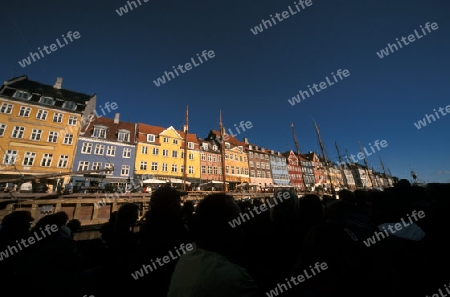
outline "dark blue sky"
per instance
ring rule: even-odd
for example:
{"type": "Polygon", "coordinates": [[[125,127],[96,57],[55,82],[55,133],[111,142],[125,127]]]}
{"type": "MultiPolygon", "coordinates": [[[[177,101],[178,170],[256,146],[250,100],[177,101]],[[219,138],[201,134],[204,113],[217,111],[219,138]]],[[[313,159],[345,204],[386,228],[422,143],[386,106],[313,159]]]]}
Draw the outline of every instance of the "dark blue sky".
{"type": "Polygon", "coordinates": [[[413,125],[435,109],[450,105],[450,56],[450,1],[382,0],[316,1],[309,7],[257,35],[249,31],[273,14],[294,8],[294,1],[179,1],[165,0],[149,1],[121,16],[115,11],[128,2],[122,0],[100,1],[76,0],[43,2],[16,0],[0,4],[3,16],[0,22],[1,44],[0,75],[3,80],[25,74],[31,79],[52,85],[58,76],[63,77],[63,88],[98,95],[98,104],[117,102],[122,120],[180,128],[184,123],[185,107],[189,105],[190,131],[204,138],[210,129],[218,129],[219,109],[223,109],[224,125],[230,128],[242,121],[251,121],[254,127],[237,136],[267,148],[283,151],[295,149],[290,123],[294,123],[301,151],[320,151],[312,119],[317,122],[330,159],[338,159],[334,143],[338,141],[341,151],[356,155],[359,151],[358,138],[364,148],[376,140],[386,140],[389,145],[367,158],[369,165],[381,171],[378,155],[397,177],[410,179],[410,165],[418,174],[420,179],[436,182],[450,182],[449,126],[450,116],[443,116],[419,130],[413,125]],[[216,57],[158,87],[152,82],[174,66],[186,63],[204,50],[213,50],[216,57]],[[351,75],[292,107],[287,100],[314,83],[318,84],[339,69],[348,69],[351,75]],[[428,22],[436,22],[440,28],[381,59],[375,54],[397,38],[413,34],[428,22]],[[69,31],[78,31],[81,37],[24,68],[17,63],[44,45],[49,46],[69,31]]]}

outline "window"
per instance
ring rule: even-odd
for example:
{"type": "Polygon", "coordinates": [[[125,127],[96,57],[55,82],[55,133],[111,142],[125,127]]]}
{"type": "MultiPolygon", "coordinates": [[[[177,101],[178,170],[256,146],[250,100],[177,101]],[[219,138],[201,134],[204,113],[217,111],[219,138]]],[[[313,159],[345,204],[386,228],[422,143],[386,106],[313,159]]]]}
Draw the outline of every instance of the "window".
{"type": "Polygon", "coordinates": [[[269,160],[269,156],[267,155],[265,155],[265,160],[269,160]]]}
{"type": "Polygon", "coordinates": [[[168,164],[167,163],[163,163],[162,166],[162,170],[163,172],[167,172],[168,170],[168,164]]]}
{"type": "Polygon", "coordinates": [[[207,154],[207,158],[210,163],[212,161],[212,157],[211,154],[207,154]]]}
{"type": "Polygon", "coordinates": [[[189,166],[188,169],[188,173],[190,174],[194,174],[194,167],[193,166],[189,166]]]}
{"type": "Polygon", "coordinates": [[[190,160],[194,160],[194,154],[190,153],[189,152],[188,159],[190,160]]]}
{"type": "Polygon", "coordinates": [[[34,163],[36,157],[36,153],[34,152],[25,152],[24,157],[22,164],[24,166],[32,166],[34,163]]]}
{"type": "Polygon", "coordinates": [[[213,145],[213,150],[218,150],[218,146],[217,145],[213,145]]]}
{"type": "Polygon", "coordinates": [[[11,114],[13,106],[12,104],[4,103],[3,102],[0,108],[0,113],[11,114]]]}
{"type": "Polygon", "coordinates": [[[243,160],[242,156],[239,156],[239,157],[240,162],[244,161],[243,160]]]}
{"type": "Polygon", "coordinates": [[[39,101],[41,103],[49,105],[54,105],[55,101],[53,98],[49,97],[42,96],[39,101]]]}
{"type": "Polygon", "coordinates": [[[30,93],[23,91],[18,90],[14,93],[13,97],[16,98],[24,100],[28,100],[31,99],[32,95],[30,93]]]}
{"type": "Polygon", "coordinates": [[[249,164],[249,166],[253,168],[254,166],[254,165],[253,161],[250,161],[249,164]]]}
{"type": "Polygon", "coordinates": [[[3,160],[3,164],[8,165],[13,165],[15,163],[17,156],[17,151],[15,150],[7,150],[4,156],[3,160]]]}
{"type": "Polygon", "coordinates": [[[163,136],[163,141],[164,143],[168,143],[169,142],[168,138],[164,137],[163,136]]]}
{"type": "Polygon", "coordinates": [[[78,105],[74,102],[69,101],[65,101],[62,107],[62,108],[72,110],[76,110],[77,106],[78,105]]]}
{"type": "Polygon", "coordinates": [[[0,136],[4,136],[5,131],[7,126],[6,124],[0,124],[0,136]]]}
{"type": "Polygon", "coordinates": [[[152,150],[152,154],[154,155],[158,155],[159,153],[159,148],[155,148],[155,146],[152,150]]]}
{"type": "Polygon", "coordinates": [[[226,173],[229,173],[229,167],[230,166],[226,165],[226,173]]]}
{"type": "Polygon", "coordinates": [[[125,158],[130,158],[131,156],[131,148],[124,148],[123,151],[122,157],[125,158]]]}
{"type": "Polygon", "coordinates": [[[115,156],[116,148],[116,146],[109,146],[111,145],[107,146],[107,148],[106,155],[109,156],[115,156]]]}
{"type": "Polygon", "coordinates": [[[178,151],[174,151],[176,150],[172,151],[172,156],[173,158],[177,158],[178,156],[178,151]]]}
{"type": "Polygon", "coordinates": [[[92,136],[95,137],[102,138],[106,138],[106,128],[104,127],[94,127],[94,130],[92,136]]]}
{"type": "Polygon", "coordinates": [[[214,174],[218,174],[218,169],[215,165],[213,168],[213,172],[214,174]]]}
{"type": "Polygon", "coordinates": [[[184,165],[180,165],[180,172],[183,173],[184,173],[184,165]]]}
{"type": "Polygon", "coordinates": [[[58,162],[58,163],[57,167],[60,168],[66,168],[68,164],[69,156],[67,155],[60,155],[58,162]]]}
{"type": "Polygon", "coordinates": [[[271,174],[268,172],[266,172],[267,178],[271,178],[271,174]]]}
{"type": "Polygon", "coordinates": [[[171,172],[172,172],[176,173],[177,171],[177,165],[176,164],[172,164],[171,172]]]}
{"type": "Polygon", "coordinates": [[[140,170],[147,170],[147,162],[143,161],[141,161],[140,164],[140,170]]]}
{"type": "Polygon", "coordinates": [[[50,167],[52,162],[53,154],[43,154],[43,156],[41,162],[41,166],[44,167],[50,167]]]}
{"type": "Polygon", "coordinates": [[[122,165],[121,170],[121,176],[129,176],[130,168],[130,166],[128,165],[122,165]]]}
{"type": "Polygon", "coordinates": [[[188,142],[188,149],[194,149],[194,143],[190,142],[188,142]]]}
{"type": "Polygon", "coordinates": [[[206,166],[202,165],[201,168],[201,172],[202,174],[206,174],[206,166]]]}
{"type": "Polygon", "coordinates": [[[260,163],[258,162],[256,162],[256,168],[260,169],[258,168],[260,168],[260,163]]]}
{"type": "Polygon", "coordinates": [[[238,155],[234,155],[235,160],[238,161],[238,155]]]}
{"type": "Polygon", "coordinates": [[[149,134],[147,134],[147,142],[155,142],[155,135],[149,134]]]}
{"type": "Polygon", "coordinates": [[[39,109],[36,115],[36,119],[45,121],[48,115],[48,111],[39,109]]]}
{"type": "Polygon", "coordinates": [[[78,167],[77,171],[84,171],[88,170],[89,166],[89,162],[87,161],[79,161],[78,167]]]}
{"type": "Polygon", "coordinates": [[[215,155],[212,156],[213,162],[216,162],[217,160],[217,156],[215,155]]]}
{"type": "Polygon", "coordinates": [[[58,134],[56,131],[50,131],[48,136],[48,140],[46,141],[55,143],[57,142],[58,134]]]}
{"type": "Polygon", "coordinates": [[[105,145],[100,144],[96,144],[94,152],[94,154],[99,155],[103,155],[104,153],[105,145]]]}
{"type": "Polygon", "coordinates": [[[158,169],[158,163],[156,162],[152,162],[151,166],[151,170],[153,171],[157,171],[158,169]]]}
{"type": "Polygon", "coordinates": [[[206,154],[205,153],[201,153],[201,160],[204,160],[205,162],[206,158],[206,154]]]}
{"type": "Polygon", "coordinates": [[[76,126],[77,124],[77,117],[75,116],[69,116],[68,123],[68,125],[72,126],[76,126]]]}
{"type": "Polygon", "coordinates": [[[178,140],[177,139],[173,139],[173,144],[178,144],[178,140]]]}
{"type": "Polygon", "coordinates": [[[107,175],[111,175],[113,174],[114,164],[112,163],[105,163],[104,169],[112,169],[110,170],[106,170],[105,173],[107,175]]]}
{"type": "Polygon", "coordinates": [[[163,149],[162,154],[163,152],[162,156],[163,154],[163,157],[168,157],[168,150],[167,149],[163,149]]]}
{"type": "Polygon", "coordinates": [[[53,122],[60,123],[61,123],[63,118],[63,114],[59,113],[54,113],[53,120],[53,122]]]}
{"type": "Polygon", "coordinates": [[[234,166],[231,166],[231,174],[234,174],[235,172],[234,166]]]}
{"type": "Polygon", "coordinates": [[[260,178],[261,177],[261,173],[258,169],[257,173],[257,177],[260,178]]]}
{"type": "Polygon", "coordinates": [[[82,153],[83,154],[91,154],[92,150],[92,143],[90,143],[84,142],[82,146],[81,154],[82,153]]]}
{"type": "Polygon", "coordinates": [[[182,151],[181,154],[180,158],[184,159],[184,151],[182,151]]]}
{"type": "Polygon", "coordinates": [[[231,145],[230,147],[230,143],[226,142],[225,143],[225,147],[228,149],[230,149],[231,145]]]}
{"type": "Polygon", "coordinates": [[[23,138],[23,136],[25,128],[20,126],[14,126],[12,134],[12,136],[10,137],[15,138],[23,138]]]}
{"type": "Polygon", "coordinates": [[[208,166],[208,174],[212,174],[212,166],[208,166]]]}
{"type": "Polygon", "coordinates": [[[73,134],[65,134],[64,141],[63,143],[69,145],[71,145],[73,142],[73,134]]]}
{"type": "Polygon", "coordinates": [[[148,154],[148,147],[146,146],[142,146],[141,149],[141,153],[144,154],[148,154]]]}
{"type": "Polygon", "coordinates": [[[229,159],[228,154],[225,154],[225,159],[229,159]]]}
{"type": "Polygon", "coordinates": [[[243,158],[243,162],[247,162],[247,157],[245,155],[243,158]]]}
{"type": "Polygon", "coordinates": [[[240,172],[240,168],[238,167],[236,167],[236,174],[239,174],[240,172]]]}
{"type": "Polygon", "coordinates": [[[120,131],[119,129],[118,136],[118,141],[123,142],[129,142],[130,140],[130,132],[128,130],[120,131]]]}
{"type": "Polygon", "coordinates": [[[43,130],[37,129],[32,129],[32,133],[31,134],[30,139],[33,140],[39,141],[41,138],[43,130]]]}
{"type": "Polygon", "coordinates": [[[31,112],[31,108],[29,107],[27,107],[21,106],[18,116],[25,117],[29,117],[31,112]]]}
{"type": "Polygon", "coordinates": [[[249,152],[249,157],[252,158],[253,158],[253,152],[249,152]]]}
{"type": "Polygon", "coordinates": [[[255,177],[255,171],[253,170],[250,171],[250,176],[253,177],[255,177]]]}
{"type": "Polygon", "coordinates": [[[208,143],[204,143],[203,142],[202,147],[204,150],[208,150],[208,143]]]}

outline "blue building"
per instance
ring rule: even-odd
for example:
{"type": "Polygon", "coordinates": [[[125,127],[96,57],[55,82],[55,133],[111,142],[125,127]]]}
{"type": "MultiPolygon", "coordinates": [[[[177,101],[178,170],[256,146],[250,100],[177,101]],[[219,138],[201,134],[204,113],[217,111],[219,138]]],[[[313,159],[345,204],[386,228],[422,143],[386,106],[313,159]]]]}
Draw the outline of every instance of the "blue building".
{"type": "Polygon", "coordinates": [[[270,166],[271,168],[273,181],[275,186],[279,185],[283,186],[287,186],[290,185],[290,179],[288,171],[286,157],[281,154],[280,152],[276,153],[272,150],[270,153],[270,166]]]}
{"type": "Polygon", "coordinates": [[[119,113],[116,113],[115,118],[111,119],[102,117],[93,118],[82,128],[78,139],[74,162],[73,171],[77,172],[72,176],[71,181],[75,189],[80,189],[80,186],[95,188],[110,183],[122,189],[129,185],[134,179],[134,168],[136,153],[136,124],[119,121],[119,113]],[[106,171],[97,171],[105,168],[106,171]]]}

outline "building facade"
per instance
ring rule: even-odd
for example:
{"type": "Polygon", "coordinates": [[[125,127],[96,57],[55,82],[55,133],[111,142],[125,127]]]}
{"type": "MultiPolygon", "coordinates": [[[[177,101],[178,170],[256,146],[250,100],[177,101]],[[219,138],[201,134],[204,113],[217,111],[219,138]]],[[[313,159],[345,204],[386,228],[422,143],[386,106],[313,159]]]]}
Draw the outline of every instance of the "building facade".
{"type": "Polygon", "coordinates": [[[215,142],[211,140],[200,139],[200,169],[201,167],[200,176],[202,188],[210,190],[214,190],[219,189],[223,190],[222,158],[221,153],[220,146],[215,142]]]}
{"type": "Polygon", "coordinates": [[[302,173],[304,180],[305,185],[306,183],[306,191],[310,191],[314,188],[315,182],[314,167],[311,162],[308,158],[308,156],[300,154],[299,157],[301,164],[302,173]]]}
{"type": "Polygon", "coordinates": [[[303,181],[303,175],[301,166],[298,158],[295,153],[291,150],[291,151],[284,153],[283,156],[285,156],[287,163],[287,168],[290,180],[290,184],[298,191],[304,191],[305,187],[303,181]]]}
{"type": "MultiPolygon", "coordinates": [[[[250,176],[250,187],[257,191],[263,191],[263,189],[269,186],[273,185],[273,182],[271,170],[270,164],[271,165],[269,154],[266,149],[254,144],[248,144],[248,156],[250,176]]],[[[244,142],[248,143],[248,139],[244,139],[244,142]]]]}
{"type": "Polygon", "coordinates": [[[287,167],[287,162],[286,157],[281,154],[280,152],[276,152],[273,150],[271,150],[269,155],[270,163],[274,185],[275,186],[290,186],[290,179],[287,167]]]}
{"type": "Polygon", "coordinates": [[[0,90],[0,143],[2,158],[2,170],[0,174],[4,178],[24,177],[29,178],[46,175],[45,182],[55,190],[56,185],[67,183],[70,178],[70,172],[73,167],[75,154],[81,123],[85,117],[87,111],[95,110],[96,96],[72,91],[62,88],[62,78],[58,78],[53,86],[29,80],[27,76],[21,76],[4,82],[0,90]],[[52,172],[55,176],[51,176],[52,172]]]}
{"type": "MultiPolygon", "coordinates": [[[[138,130],[136,158],[136,174],[140,180],[144,180],[148,178],[160,179],[175,184],[184,184],[184,164],[185,146],[184,148],[185,138],[184,131],[177,130],[172,127],[166,128],[157,126],[153,126],[142,123],[138,123],[137,130],[138,130]]],[[[189,189],[200,183],[200,149],[198,140],[196,134],[188,133],[187,138],[187,149],[186,164],[187,168],[186,175],[186,179],[189,189]]]]}
{"type": "Polygon", "coordinates": [[[93,186],[93,183],[102,185],[109,183],[124,191],[130,186],[134,177],[136,150],[136,124],[127,122],[120,121],[120,114],[116,113],[114,119],[99,117],[88,123],[82,129],[78,142],[73,170],[78,172],[72,176],[72,181],[74,185],[84,183],[85,186],[93,186]],[[94,171],[103,169],[105,171],[94,171]]]}

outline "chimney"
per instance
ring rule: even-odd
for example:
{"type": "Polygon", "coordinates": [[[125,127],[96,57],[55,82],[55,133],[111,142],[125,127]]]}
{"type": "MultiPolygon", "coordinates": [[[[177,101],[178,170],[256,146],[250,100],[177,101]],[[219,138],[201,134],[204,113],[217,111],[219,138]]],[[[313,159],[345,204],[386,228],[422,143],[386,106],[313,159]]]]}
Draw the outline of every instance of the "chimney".
{"type": "Polygon", "coordinates": [[[244,142],[245,144],[249,144],[249,142],[248,138],[244,138],[244,142]]]}
{"type": "Polygon", "coordinates": [[[116,113],[114,119],[114,124],[119,124],[119,119],[120,113],[116,113]]]}
{"type": "Polygon", "coordinates": [[[62,85],[63,79],[62,77],[57,77],[57,79],[53,87],[57,89],[61,89],[62,85]]]}

